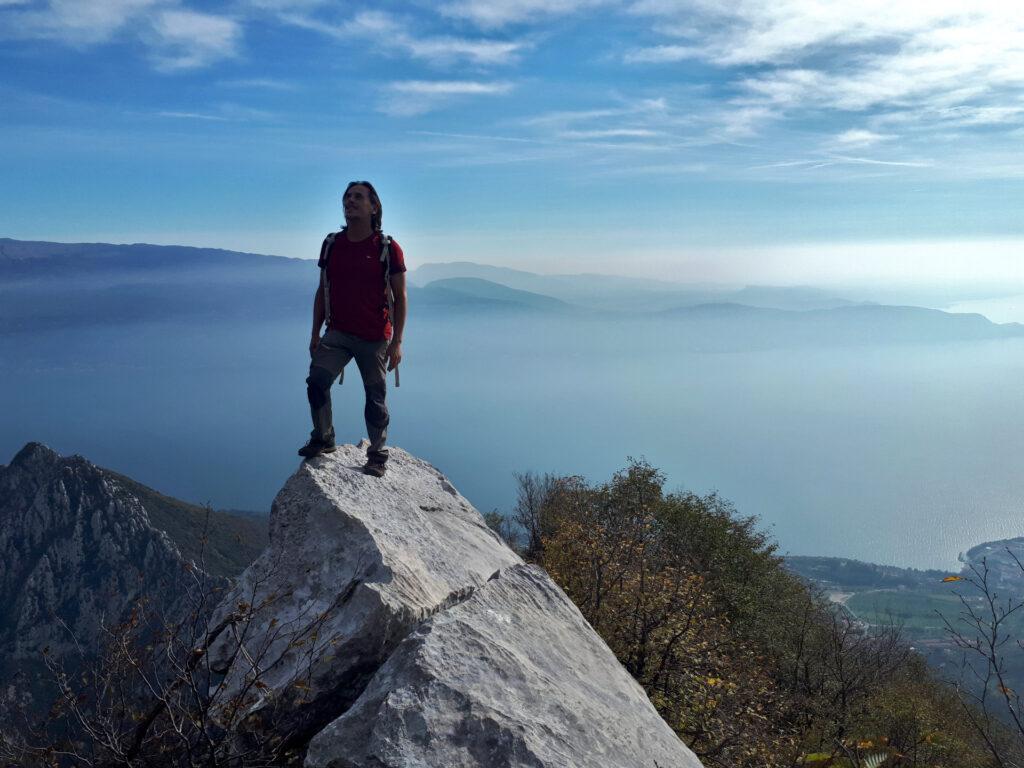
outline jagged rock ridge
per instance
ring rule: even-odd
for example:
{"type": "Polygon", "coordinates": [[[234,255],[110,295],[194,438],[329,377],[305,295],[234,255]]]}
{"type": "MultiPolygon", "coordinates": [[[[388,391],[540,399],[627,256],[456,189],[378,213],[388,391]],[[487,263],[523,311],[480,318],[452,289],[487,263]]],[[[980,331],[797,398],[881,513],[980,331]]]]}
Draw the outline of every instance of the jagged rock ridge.
{"type": "MultiPolygon", "coordinates": [[[[194,541],[180,542],[153,521],[170,522],[169,514],[199,513],[198,509],[159,494],[131,480],[96,466],[80,456],[63,457],[40,443],[28,443],[7,466],[0,465],[0,680],[21,679],[41,691],[49,675],[39,673],[45,648],[73,669],[79,645],[87,656],[98,651],[102,626],[112,627],[122,621],[140,598],[166,599],[169,610],[176,597],[168,586],[180,583],[186,564],[191,567],[196,549],[194,541]]],[[[210,584],[226,587],[228,580],[212,576],[210,584]]],[[[194,521],[177,520],[182,532],[194,521]]]]}
{"type": "Polygon", "coordinates": [[[158,593],[163,583],[179,574],[185,561],[167,534],[152,527],[143,505],[108,475],[81,457],[63,458],[42,444],[28,443],[6,467],[0,467],[0,610],[0,674],[7,680],[19,674],[31,681],[39,669],[44,647],[71,661],[76,640],[87,652],[94,650],[103,624],[110,626],[120,622],[137,598],[158,593]]]}

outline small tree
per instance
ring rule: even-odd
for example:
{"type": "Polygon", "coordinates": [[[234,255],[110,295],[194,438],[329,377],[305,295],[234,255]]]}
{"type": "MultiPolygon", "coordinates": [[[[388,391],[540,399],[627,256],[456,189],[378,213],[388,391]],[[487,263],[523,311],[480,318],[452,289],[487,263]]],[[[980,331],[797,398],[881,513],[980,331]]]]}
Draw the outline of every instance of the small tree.
{"type": "Polygon", "coordinates": [[[556,478],[548,474],[538,476],[531,472],[515,474],[518,486],[517,502],[512,515],[512,521],[523,530],[525,538],[524,558],[531,562],[536,562],[541,558],[543,547],[543,540],[551,521],[545,519],[545,510],[556,483],[556,478]]]}
{"type": "MultiPolygon", "coordinates": [[[[1024,651],[1024,638],[1019,636],[1020,619],[1024,617],[1024,598],[1000,595],[987,559],[983,558],[979,564],[970,564],[965,577],[950,577],[959,587],[957,593],[961,609],[955,622],[942,615],[949,636],[962,653],[960,674],[956,689],[966,720],[980,737],[1000,768],[1021,768],[1024,764],[1024,712],[1020,692],[1014,689],[1011,677],[1012,663],[1021,664],[1024,651]]],[[[1020,574],[1024,577],[1024,565],[1008,547],[1006,551],[1020,574]]]]}

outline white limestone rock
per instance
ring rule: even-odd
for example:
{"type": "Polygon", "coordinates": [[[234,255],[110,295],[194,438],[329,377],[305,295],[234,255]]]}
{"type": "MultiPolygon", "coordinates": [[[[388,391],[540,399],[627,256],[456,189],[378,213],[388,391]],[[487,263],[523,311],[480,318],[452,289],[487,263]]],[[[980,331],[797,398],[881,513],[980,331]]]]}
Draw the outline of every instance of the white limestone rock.
{"type": "Polygon", "coordinates": [[[307,753],[306,768],[433,768],[699,768],[700,762],[660,718],[641,687],[633,680],[571,602],[541,569],[519,564],[506,569],[466,599],[426,621],[399,645],[353,706],[314,738],[307,753]]]}
{"type": "Polygon", "coordinates": [[[245,690],[252,729],[262,731],[272,728],[292,734],[293,743],[301,744],[354,703],[370,678],[404,637],[427,617],[464,598],[500,569],[523,562],[487,527],[479,514],[435,468],[400,449],[391,448],[387,474],[381,479],[362,474],[366,447],[349,445],[301,464],[273,501],[269,548],[242,574],[237,585],[213,615],[212,627],[241,614],[244,625],[222,634],[211,650],[211,665],[225,675],[215,696],[227,705],[245,690]],[[236,654],[236,637],[244,634],[245,653],[236,654]],[[246,688],[257,675],[261,683],[260,689],[246,688]]]}
{"type": "Polygon", "coordinates": [[[488,528],[482,518],[437,469],[400,449],[392,448],[387,474],[381,479],[362,474],[365,443],[302,463],[277,496],[271,514],[270,547],[242,574],[237,585],[214,614],[211,627],[229,626],[210,651],[211,666],[223,675],[214,690],[214,712],[228,713],[240,699],[247,715],[238,737],[240,744],[266,742],[267,736],[286,736],[285,749],[305,751],[309,768],[591,768],[698,768],[700,763],[660,718],[640,686],[626,672],[577,609],[541,569],[526,565],[488,528]]]}

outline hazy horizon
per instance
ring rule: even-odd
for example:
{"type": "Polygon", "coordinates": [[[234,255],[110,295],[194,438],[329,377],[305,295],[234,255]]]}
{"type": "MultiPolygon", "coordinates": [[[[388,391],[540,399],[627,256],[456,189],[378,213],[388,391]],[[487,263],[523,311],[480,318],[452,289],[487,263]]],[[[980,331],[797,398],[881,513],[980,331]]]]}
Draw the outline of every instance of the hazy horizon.
{"type": "Polygon", "coordinates": [[[330,0],[148,0],[144,3],[23,1],[0,3],[3,114],[0,118],[0,230],[15,237],[184,243],[309,258],[341,219],[340,196],[349,179],[371,179],[382,195],[385,228],[404,244],[410,264],[465,259],[541,271],[677,276],[685,282],[1024,281],[1024,173],[1019,144],[1024,125],[1021,15],[1003,3],[903,5],[871,0],[857,8],[808,0],[720,5],[688,0],[569,0],[548,5],[506,0],[450,0],[432,5],[404,0],[371,10],[330,0]]]}
{"type": "MultiPolygon", "coordinates": [[[[520,265],[454,258],[436,261],[408,258],[407,262],[412,280],[416,282],[416,270],[421,267],[456,265],[464,263],[488,268],[507,269],[543,276],[595,276],[649,280],[652,284],[663,283],[684,288],[704,288],[722,290],[739,290],[746,287],[813,289],[834,292],[836,296],[857,301],[918,304],[954,312],[975,312],[985,315],[994,322],[1024,322],[1024,267],[1020,270],[1019,281],[996,280],[979,270],[969,278],[927,280],[905,276],[899,280],[872,280],[864,277],[813,281],[807,280],[736,279],[731,281],[689,280],[683,276],[663,273],[647,278],[638,275],[590,268],[577,271],[564,271],[573,264],[561,263],[558,268],[542,264],[532,268],[520,265]]],[[[0,239],[7,238],[23,242],[53,243],[60,245],[113,245],[118,246],[147,245],[240,251],[210,243],[158,242],[137,241],[127,238],[100,240],[73,239],[61,240],[45,237],[31,239],[13,238],[0,233],[0,239]]],[[[255,255],[315,261],[317,256],[294,256],[264,251],[241,251],[255,255]]]]}

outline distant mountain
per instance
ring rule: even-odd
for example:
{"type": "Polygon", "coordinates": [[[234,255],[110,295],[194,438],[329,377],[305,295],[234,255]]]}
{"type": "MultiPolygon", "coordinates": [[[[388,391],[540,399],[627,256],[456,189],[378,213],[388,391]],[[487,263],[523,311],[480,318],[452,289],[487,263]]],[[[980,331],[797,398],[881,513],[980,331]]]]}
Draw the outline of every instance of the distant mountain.
{"type": "MultiPolygon", "coordinates": [[[[668,342],[677,349],[732,350],[817,345],[935,342],[1020,336],[1024,331],[1020,324],[994,324],[978,314],[954,314],[920,307],[856,304],[814,287],[749,286],[740,290],[602,275],[546,275],[464,262],[423,265],[410,275],[410,312],[440,319],[452,313],[482,313],[497,318],[508,312],[539,319],[566,312],[581,320],[614,322],[634,334],[633,322],[659,324],[659,333],[672,330],[668,342]]],[[[33,243],[0,239],[0,333],[29,334],[39,330],[100,325],[127,326],[137,322],[240,323],[307,320],[318,279],[313,261],[225,251],[171,246],[33,243]]]]}
{"type": "Polygon", "coordinates": [[[748,286],[731,294],[730,301],[754,307],[799,310],[828,309],[854,305],[858,303],[843,298],[839,298],[830,292],[822,289],[804,286],[781,287],[771,286],[748,286]]]}
{"type": "Polygon", "coordinates": [[[0,239],[0,332],[29,332],[42,329],[174,319],[212,320],[223,319],[251,320],[269,316],[286,316],[308,312],[318,280],[316,265],[310,261],[221,250],[173,246],[48,243],[0,239]]]}
{"type": "Polygon", "coordinates": [[[423,286],[439,281],[459,278],[484,280],[511,288],[557,298],[572,304],[603,310],[645,312],[710,303],[731,302],[755,306],[798,310],[836,307],[852,304],[849,300],[836,297],[827,291],[811,287],[749,286],[740,290],[723,286],[686,284],[665,280],[593,274],[541,274],[469,262],[425,263],[410,273],[410,282],[423,286]]]}
{"type": "Polygon", "coordinates": [[[547,296],[580,306],[613,311],[648,311],[673,307],[687,301],[694,303],[714,301],[723,295],[720,290],[691,287],[676,283],[638,278],[590,274],[567,275],[563,274],[543,275],[530,272],[468,262],[427,263],[410,272],[410,282],[422,286],[443,280],[460,279],[478,279],[503,285],[509,288],[547,296]]]}
{"type": "Polygon", "coordinates": [[[218,249],[140,244],[62,243],[39,241],[20,241],[0,237],[0,283],[46,280],[66,281],[72,279],[87,281],[91,278],[109,282],[113,276],[141,279],[157,275],[168,277],[181,273],[194,274],[196,270],[216,272],[242,279],[247,273],[301,269],[308,273],[311,267],[308,260],[261,255],[218,249]]]}
{"type": "Polygon", "coordinates": [[[410,273],[410,278],[416,285],[426,285],[434,281],[457,278],[476,278],[486,280],[522,290],[543,293],[557,287],[571,291],[574,285],[590,290],[602,288],[656,290],[660,289],[672,291],[687,288],[677,282],[619,276],[592,274],[540,274],[527,271],[470,262],[424,263],[410,273]]]}
{"type": "Polygon", "coordinates": [[[434,281],[414,291],[414,295],[418,304],[424,301],[440,303],[462,303],[467,297],[475,305],[494,304],[543,310],[564,311],[571,310],[572,306],[564,301],[532,292],[510,288],[502,284],[478,278],[448,278],[434,281]]]}

